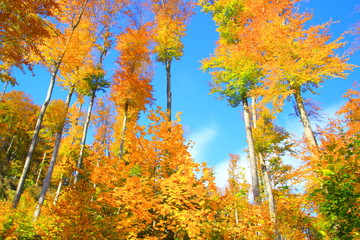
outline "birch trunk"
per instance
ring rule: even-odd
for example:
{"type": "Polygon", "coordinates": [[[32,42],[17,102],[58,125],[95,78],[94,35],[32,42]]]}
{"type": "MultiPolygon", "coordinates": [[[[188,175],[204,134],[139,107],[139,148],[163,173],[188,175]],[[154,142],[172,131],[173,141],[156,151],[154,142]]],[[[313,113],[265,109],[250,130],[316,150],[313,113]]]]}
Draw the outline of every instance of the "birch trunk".
{"type": "MultiPolygon", "coordinates": [[[[36,208],[34,214],[34,220],[35,220],[40,216],[41,208],[45,200],[45,197],[47,192],[50,185],[53,172],[57,159],[58,154],[63,131],[65,123],[65,118],[63,124],[55,136],[55,144],[53,150],[52,156],[50,162],[46,176],[43,182],[43,185],[41,191],[36,208]]],[[[66,101],[66,105],[65,114],[66,116],[70,105],[71,98],[74,91],[74,87],[72,87],[68,94],[66,101]]]]}
{"type": "Polygon", "coordinates": [[[257,167],[256,158],[253,139],[251,126],[250,121],[250,112],[248,102],[246,98],[243,98],[242,101],[243,106],[244,122],[245,123],[246,135],[248,146],[251,173],[252,189],[254,197],[254,201],[256,204],[260,204],[261,200],[260,199],[260,194],[259,187],[258,174],[257,167]]]}
{"type": "Polygon", "coordinates": [[[78,182],[79,178],[79,172],[78,170],[83,168],[83,158],[85,149],[86,141],[87,134],[90,121],[91,117],[92,110],[94,101],[95,100],[96,90],[93,90],[87,114],[87,116],[84,127],[83,132],[81,143],[81,147],[79,156],[76,167],[77,167],[77,169],[75,173],[74,182],[74,183],[78,182]]]}

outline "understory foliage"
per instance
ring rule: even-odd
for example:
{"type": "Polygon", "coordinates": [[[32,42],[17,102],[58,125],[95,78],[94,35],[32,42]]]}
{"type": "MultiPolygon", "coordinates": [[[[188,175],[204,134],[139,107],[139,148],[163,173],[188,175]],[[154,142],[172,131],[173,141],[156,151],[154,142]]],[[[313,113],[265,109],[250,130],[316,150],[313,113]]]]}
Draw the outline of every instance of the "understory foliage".
{"type": "Polygon", "coordinates": [[[311,107],[311,94],[330,77],[345,78],[354,66],[348,63],[349,56],[339,54],[345,44],[342,36],[334,40],[329,33],[330,23],[314,26],[307,26],[312,14],[298,12],[299,0],[199,0],[199,6],[213,18],[220,36],[213,54],[202,62],[202,68],[212,75],[211,94],[220,94],[233,107],[243,106],[247,143],[247,157],[229,153],[228,180],[226,187],[220,189],[215,183],[214,170],[206,165],[206,159],[194,159],[191,153],[192,143],[185,138],[186,134],[178,113],[172,120],[171,113],[171,93],[170,89],[171,61],[180,59],[185,54],[182,39],[186,34],[187,25],[196,8],[192,0],[161,0],[145,1],[115,0],[5,0],[0,5],[0,80],[5,86],[18,84],[10,71],[14,68],[33,70],[33,65],[40,64],[52,76],[46,102],[40,107],[23,91],[2,92],[0,99],[0,239],[165,239],[169,240],[192,239],[217,240],[230,239],[358,239],[360,235],[360,92],[359,85],[355,84],[344,95],[346,102],[331,119],[316,129],[310,123],[309,115],[320,112],[316,107],[311,107]],[[155,60],[165,64],[168,83],[166,111],[161,108],[154,98],[152,81],[155,60]],[[285,100],[294,100],[297,114],[304,128],[304,137],[296,136],[279,124],[278,118],[283,110],[285,100]],[[49,100],[55,82],[68,93],[67,99],[49,100]],[[248,171],[240,167],[244,161],[251,161],[251,181],[248,181],[248,171]],[[115,65],[108,64],[107,55],[116,55],[115,65]],[[19,179],[23,179],[23,190],[18,191],[19,179]],[[20,201],[14,206],[16,195],[20,201]]]}

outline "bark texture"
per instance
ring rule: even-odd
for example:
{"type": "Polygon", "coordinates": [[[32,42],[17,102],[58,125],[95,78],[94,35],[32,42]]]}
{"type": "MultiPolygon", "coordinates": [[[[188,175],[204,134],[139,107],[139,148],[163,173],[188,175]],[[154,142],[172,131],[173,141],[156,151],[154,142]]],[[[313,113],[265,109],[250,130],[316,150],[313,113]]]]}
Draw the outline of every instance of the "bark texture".
{"type": "Polygon", "coordinates": [[[296,103],[297,108],[299,112],[299,116],[301,120],[304,130],[304,132],[306,139],[312,148],[313,147],[317,147],[318,145],[313,131],[311,125],[310,121],[307,114],[303,103],[303,99],[299,91],[294,92],[294,96],[296,103]]]}
{"type": "Polygon", "coordinates": [[[258,204],[261,202],[260,197],[259,184],[256,158],[254,146],[254,142],[252,132],[250,120],[250,113],[248,101],[245,97],[243,100],[242,98],[243,110],[244,120],[246,132],[246,136],[248,145],[249,156],[250,162],[251,173],[252,189],[255,203],[258,204]]]}

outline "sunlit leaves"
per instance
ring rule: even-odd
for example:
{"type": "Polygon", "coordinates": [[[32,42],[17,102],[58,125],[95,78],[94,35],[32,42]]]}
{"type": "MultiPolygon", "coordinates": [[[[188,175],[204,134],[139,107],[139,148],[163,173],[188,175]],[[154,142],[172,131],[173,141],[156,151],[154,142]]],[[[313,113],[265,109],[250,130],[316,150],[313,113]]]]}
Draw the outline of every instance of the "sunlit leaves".
{"type": "Polygon", "coordinates": [[[158,61],[165,63],[174,59],[179,59],[183,54],[183,44],[180,39],[185,35],[186,25],[190,17],[193,13],[193,2],[190,0],[167,0],[163,1],[157,0],[153,0],[152,8],[155,15],[155,26],[154,30],[155,52],[157,56],[158,61]]]}
{"type": "MultiPolygon", "coordinates": [[[[58,7],[56,1],[50,0],[38,1],[40,0],[29,0],[25,1],[17,0],[6,0],[1,2],[0,7],[0,43],[1,41],[0,50],[0,63],[7,63],[22,68],[23,64],[27,65],[31,69],[32,62],[29,59],[29,54],[32,52],[38,55],[40,54],[39,47],[43,43],[44,39],[50,35],[52,25],[47,18],[53,16],[55,8],[58,7]]],[[[2,73],[2,69],[0,69],[0,74],[2,73]]]]}

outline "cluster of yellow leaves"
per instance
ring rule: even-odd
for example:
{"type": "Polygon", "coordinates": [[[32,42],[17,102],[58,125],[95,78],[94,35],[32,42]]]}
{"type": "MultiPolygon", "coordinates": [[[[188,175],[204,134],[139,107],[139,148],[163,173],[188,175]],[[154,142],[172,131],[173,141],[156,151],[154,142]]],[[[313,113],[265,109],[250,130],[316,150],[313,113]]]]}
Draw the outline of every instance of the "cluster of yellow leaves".
{"type": "MultiPolygon", "coordinates": [[[[5,63],[5,62],[18,67],[22,69],[22,64],[25,64],[31,68],[29,57],[30,52],[40,54],[38,47],[42,43],[44,39],[50,35],[51,29],[51,23],[45,18],[48,17],[53,16],[54,10],[57,6],[56,0],[46,0],[42,1],[36,0],[29,0],[25,1],[19,0],[3,0],[0,6],[0,22],[1,36],[0,40],[1,44],[0,49],[0,62],[5,63]]],[[[0,69],[0,74],[3,74],[2,69],[0,69]]]]}
{"type": "Polygon", "coordinates": [[[195,239],[205,239],[211,232],[211,223],[214,219],[214,212],[211,211],[212,207],[211,192],[216,192],[212,177],[207,174],[206,168],[200,166],[191,159],[187,146],[183,137],[183,131],[181,125],[176,123],[165,121],[166,117],[165,113],[159,110],[148,115],[151,122],[147,128],[134,124],[130,126],[126,134],[125,155],[121,158],[114,156],[105,157],[95,151],[91,156],[93,169],[91,176],[92,181],[96,183],[97,201],[101,204],[113,209],[117,224],[116,229],[123,238],[129,239],[140,237],[159,239],[172,235],[181,238],[185,236],[195,239]],[[196,176],[196,172],[202,172],[202,177],[196,176]]]}
{"type": "Polygon", "coordinates": [[[179,59],[183,54],[183,44],[181,41],[181,37],[185,36],[186,24],[192,14],[193,2],[188,0],[168,0],[164,1],[158,0],[152,0],[152,8],[155,16],[154,39],[155,43],[156,43],[154,52],[156,53],[158,61],[165,63],[170,61],[174,59],[179,59]]]}
{"type": "Polygon", "coordinates": [[[150,83],[152,75],[150,68],[151,61],[150,58],[150,34],[148,25],[143,25],[137,29],[127,28],[126,31],[117,38],[118,43],[116,47],[120,54],[119,58],[117,62],[120,67],[116,72],[114,76],[114,83],[112,86],[112,99],[117,107],[118,106],[122,112],[129,111],[126,114],[130,113],[130,116],[137,116],[138,112],[146,110],[145,105],[150,103],[153,101],[152,94],[153,89],[150,83]]]}
{"type": "Polygon", "coordinates": [[[7,201],[0,200],[0,213],[1,211],[0,220],[0,237],[3,239],[16,239],[20,236],[30,239],[37,235],[37,233],[32,223],[33,213],[33,207],[35,206],[35,202],[33,194],[32,189],[24,191],[23,196],[23,201],[21,202],[16,210],[11,208],[11,202],[7,201]]]}

